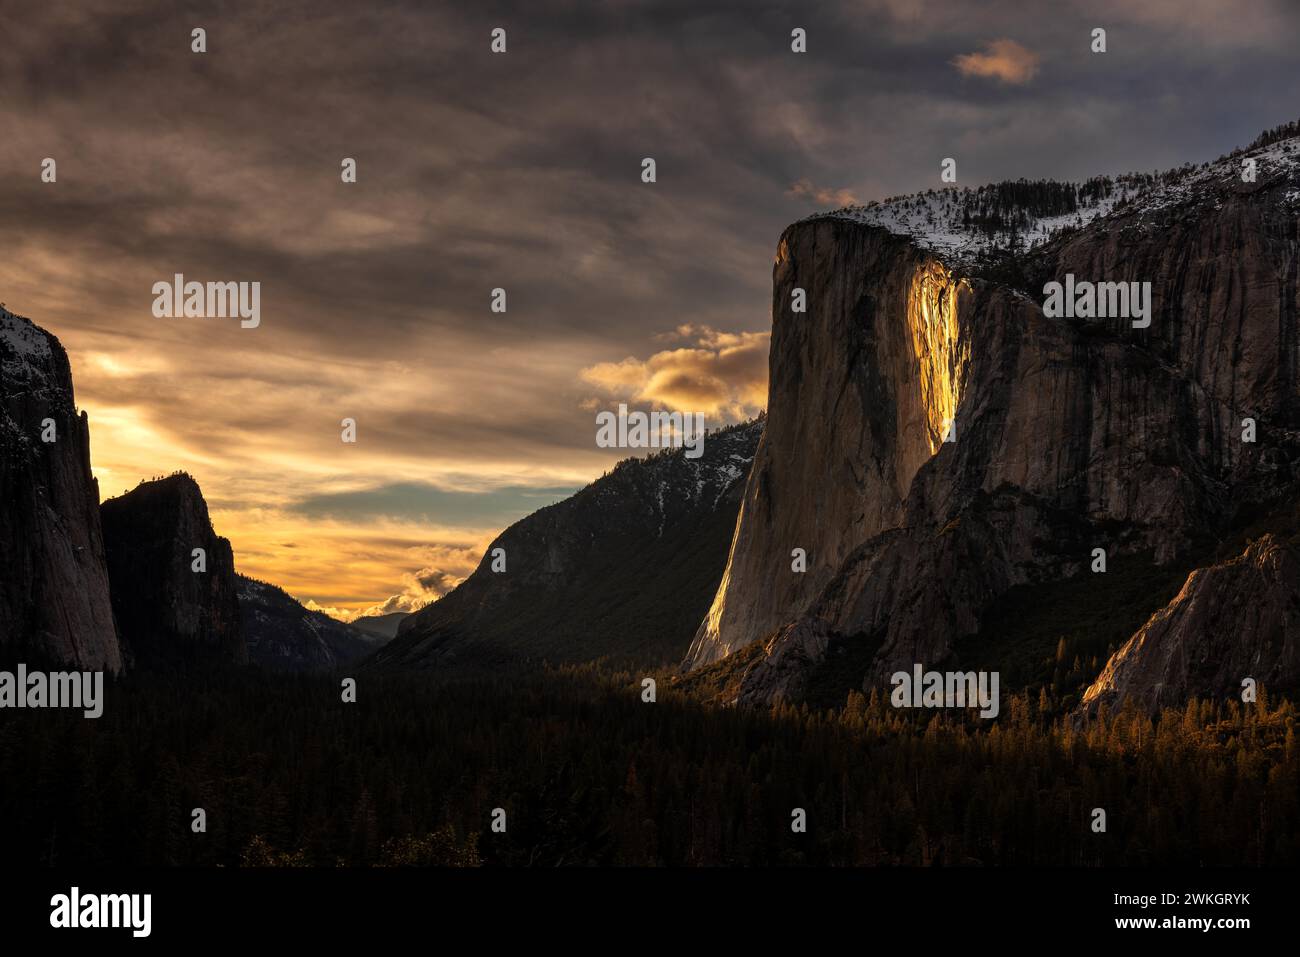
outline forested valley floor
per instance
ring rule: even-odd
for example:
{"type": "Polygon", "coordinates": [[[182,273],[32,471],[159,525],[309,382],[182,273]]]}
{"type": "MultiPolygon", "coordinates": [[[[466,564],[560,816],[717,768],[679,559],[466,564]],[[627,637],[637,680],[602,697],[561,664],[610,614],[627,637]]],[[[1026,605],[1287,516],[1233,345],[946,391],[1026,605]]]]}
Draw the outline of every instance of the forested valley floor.
{"type": "Polygon", "coordinates": [[[1197,703],[1155,717],[1125,712],[1076,729],[1046,693],[1004,697],[1001,716],[990,723],[950,712],[898,712],[877,697],[851,693],[838,709],[745,710],[700,702],[661,680],[656,702],[643,702],[640,676],[586,668],[444,682],[420,675],[358,676],[356,703],[343,703],[339,676],[270,675],[250,670],[193,678],[138,675],[106,684],[104,716],[93,721],[69,711],[0,711],[0,816],[7,864],[64,866],[673,865],[1294,865],[1300,861],[1300,766],[1295,707],[1287,701],[1197,703]],[[792,831],[795,808],[806,812],[806,833],[792,831]],[[504,810],[505,833],[493,831],[494,809],[504,810]],[[1094,831],[1095,808],[1105,811],[1105,832],[1094,831]],[[207,830],[196,834],[194,810],[202,808],[207,830]]]}

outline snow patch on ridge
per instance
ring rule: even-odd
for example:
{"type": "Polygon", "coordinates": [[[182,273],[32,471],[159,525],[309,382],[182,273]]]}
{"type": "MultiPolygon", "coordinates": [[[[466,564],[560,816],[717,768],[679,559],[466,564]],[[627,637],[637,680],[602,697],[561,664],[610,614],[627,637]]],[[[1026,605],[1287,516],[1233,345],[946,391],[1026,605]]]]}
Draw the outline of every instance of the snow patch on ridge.
{"type": "Polygon", "coordinates": [[[0,306],[0,344],[8,348],[0,352],[5,364],[5,372],[9,373],[11,364],[16,367],[20,360],[26,363],[43,362],[51,357],[51,349],[47,335],[27,319],[18,316],[0,306]]]}
{"type": "MultiPolygon", "coordinates": [[[[1180,206],[1202,203],[1220,203],[1227,193],[1264,187],[1277,181],[1300,182],[1300,135],[1263,146],[1236,151],[1213,162],[1179,167],[1159,173],[1133,173],[1093,178],[1082,183],[1016,181],[974,188],[953,186],[817,213],[800,222],[824,219],[845,220],[886,229],[892,234],[907,237],[951,264],[969,266],[1001,251],[1031,249],[1060,235],[1116,213],[1156,221],[1180,206]],[[1028,207],[1006,202],[1014,193],[1066,189],[1069,211],[1041,216],[1028,207]],[[1244,183],[1241,178],[1244,159],[1253,158],[1258,166],[1256,184],[1244,183]]],[[[1300,201],[1300,188],[1285,193],[1288,202],[1300,201]]]]}

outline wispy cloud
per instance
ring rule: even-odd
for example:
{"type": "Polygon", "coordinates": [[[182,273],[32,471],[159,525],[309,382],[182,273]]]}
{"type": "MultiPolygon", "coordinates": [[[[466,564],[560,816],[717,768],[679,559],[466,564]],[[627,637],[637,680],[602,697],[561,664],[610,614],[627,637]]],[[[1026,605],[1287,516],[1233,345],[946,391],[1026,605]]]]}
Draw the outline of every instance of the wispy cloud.
{"type": "Polygon", "coordinates": [[[989,42],[983,51],[959,55],[951,62],[963,75],[997,79],[1005,84],[1018,85],[1027,83],[1037,74],[1040,57],[1013,39],[1002,38],[989,42]]]}
{"type": "Polygon", "coordinates": [[[536,507],[527,497],[493,504],[492,493],[582,486],[625,452],[595,448],[589,402],[657,404],[739,419],[765,405],[772,255],[781,230],[809,206],[836,206],[935,186],[938,158],[959,155],[964,184],[1021,176],[1076,176],[1211,157],[1294,115],[1300,84],[1289,39],[1300,33],[1300,4],[1263,0],[1238,10],[1207,0],[1069,0],[1025,37],[1024,0],[832,0],[808,11],[809,53],[789,52],[789,13],[779,6],[718,0],[705,18],[692,3],[559,4],[501,0],[490,23],[468,4],[394,0],[379,12],[344,0],[283,0],[274,7],[193,1],[89,0],[76,4],[33,4],[9,20],[0,72],[0,220],[5,224],[0,300],[59,335],[71,356],[79,403],[90,412],[92,464],[105,496],[179,468],[196,475],[242,570],[344,614],[426,598],[472,568],[501,527],[536,507]],[[193,279],[262,282],[262,326],[152,318],[150,285],[178,271],[193,279]],[[985,42],[1017,35],[1053,68],[1024,83],[1029,59],[985,42]],[[965,65],[995,82],[965,82],[947,63],[955,51],[975,51],[965,65]],[[399,486],[475,496],[432,503],[391,492],[399,486]],[[1090,27],[1110,26],[1110,54],[1086,54],[1090,27]],[[488,29],[509,25],[511,53],[488,54],[488,29]],[[208,29],[209,54],[188,51],[194,25],[208,29]],[[339,442],[342,417],[358,419],[357,445],[339,442]],[[639,160],[658,159],[658,183],[640,183],[639,160]],[[58,183],[39,182],[42,157],[58,159],[58,183]],[[357,158],[358,183],[340,182],[342,157],[357,158]],[[508,312],[489,312],[492,288],[508,289],[508,312]]]}
{"type": "Polygon", "coordinates": [[[816,186],[807,179],[800,179],[791,185],[786,194],[791,197],[806,200],[817,206],[825,206],[840,207],[858,204],[858,199],[850,190],[842,188],[838,189],[816,186]]]}
{"type": "Polygon", "coordinates": [[[476,566],[477,554],[468,549],[459,551],[447,550],[439,557],[437,565],[430,565],[404,575],[402,590],[382,601],[361,608],[326,606],[309,599],[303,604],[310,609],[320,611],[345,621],[352,621],[359,618],[400,612],[413,613],[444,596],[462,582],[476,566]]]}

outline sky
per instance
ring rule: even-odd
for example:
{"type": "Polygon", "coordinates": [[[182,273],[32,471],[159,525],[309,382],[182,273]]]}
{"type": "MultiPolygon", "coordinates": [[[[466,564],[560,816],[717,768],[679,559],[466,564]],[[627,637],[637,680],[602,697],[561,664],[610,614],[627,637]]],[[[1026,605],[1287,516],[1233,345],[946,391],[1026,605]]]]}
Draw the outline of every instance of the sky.
{"type": "Polygon", "coordinates": [[[342,618],[416,608],[455,587],[504,526],[594,480],[627,453],[595,446],[595,412],[617,406],[703,412],[711,428],[753,416],[765,405],[772,260],[783,227],[816,211],[940,186],[940,160],[955,157],[960,186],[1025,176],[1068,179],[1209,160],[1300,114],[1300,5],[1289,0],[1059,0],[863,0],[823,3],[529,0],[516,3],[0,1],[5,53],[0,59],[0,301],[58,336],[71,357],[78,404],[89,413],[93,469],[104,498],[180,469],[200,481],[217,531],[232,540],[238,569],[342,618]],[[186,280],[260,282],[262,322],[154,316],[154,282],[186,280]],[[342,419],[356,420],[357,442],[342,442],[342,419]],[[356,160],[356,183],[341,181],[343,158],[356,160]],[[192,52],[192,29],[206,30],[206,53],[192,52]],[[1106,29],[1107,52],[1090,51],[1096,27],[1106,29]],[[506,53],[491,52],[493,29],[505,29],[506,53]],[[791,51],[793,29],[806,30],[806,53],[791,51]],[[656,182],[641,182],[644,158],[655,158],[656,182]],[[43,159],[56,160],[56,181],[42,182],[43,159]],[[495,288],[506,290],[506,312],[490,309],[495,288]]]}

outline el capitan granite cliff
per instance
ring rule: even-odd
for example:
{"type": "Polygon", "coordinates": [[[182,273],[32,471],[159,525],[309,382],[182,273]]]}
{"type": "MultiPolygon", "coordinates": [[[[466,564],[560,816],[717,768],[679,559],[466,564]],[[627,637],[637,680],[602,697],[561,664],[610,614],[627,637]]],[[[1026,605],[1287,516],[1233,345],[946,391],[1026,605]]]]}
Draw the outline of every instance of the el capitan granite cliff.
{"type": "MultiPolygon", "coordinates": [[[[1004,598],[1088,576],[1094,548],[1104,549],[1114,575],[1139,566],[1182,576],[1182,567],[1203,564],[1248,515],[1266,515],[1294,498],[1300,454],[1300,330],[1297,324],[1297,254],[1300,226],[1300,129],[1219,161],[1169,172],[1091,181],[1067,194],[1026,183],[937,192],[821,215],[789,226],[779,243],[775,265],[768,421],[747,486],[727,572],[685,662],[698,671],[759,643],[762,651],[746,656],[737,698],[756,703],[803,698],[828,662],[844,654],[857,663],[857,687],[888,691],[888,675],[916,664],[997,670],[1003,662],[986,620],[1004,598]],[[1064,319],[1044,315],[1042,287],[1069,274],[1091,282],[1151,282],[1154,306],[1149,328],[1134,328],[1128,317],[1064,319]],[[807,290],[808,313],[790,311],[795,288],[807,290]],[[807,573],[791,571],[794,548],[808,552],[807,573]],[[1245,156],[1258,162],[1257,182],[1239,176],[1245,156]],[[1256,441],[1242,441],[1245,419],[1256,422],[1256,441]],[[955,420],[954,441],[944,442],[949,420],[955,420]]],[[[1283,683],[1297,674],[1294,625],[1278,626],[1279,614],[1237,617],[1233,643],[1267,649],[1249,662],[1283,683]]],[[[1180,642],[1179,660],[1203,658],[1201,629],[1165,629],[1109,671],[1112,683],[1141,672],[1154,644],[1180,642]]],[[[1269,602],[1286,608],[1294,598],[1290,566],[1276,547],[1256,546],[1241,561],[1272,569],[1269,602]]],[[[1214,682],[1183,680],[1179,694],[1223,692],[1214,682]]],[[[1173,596],[1153,592],[1135,627],[1173,596]]],[[[1196,589],[1228,578],[1206,572],[1196,589]]]]}

